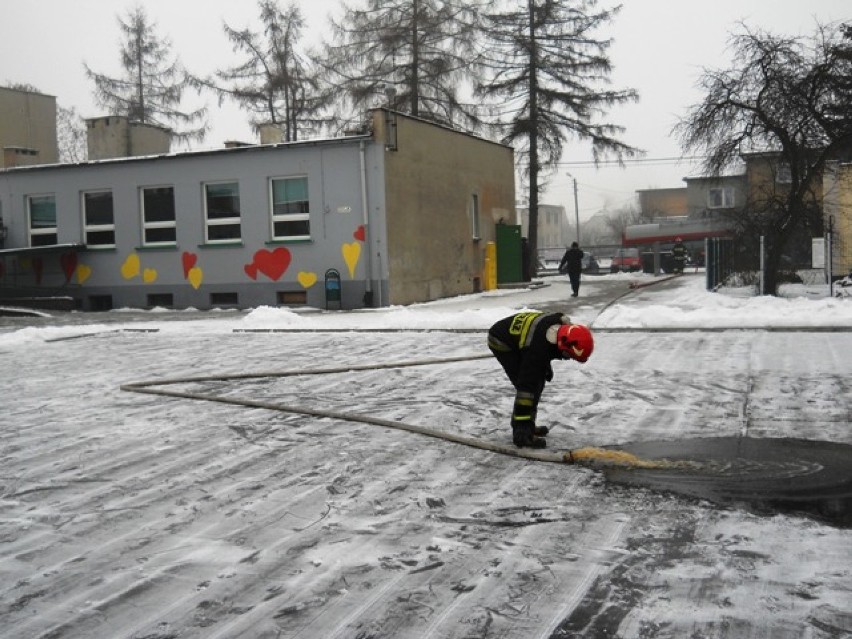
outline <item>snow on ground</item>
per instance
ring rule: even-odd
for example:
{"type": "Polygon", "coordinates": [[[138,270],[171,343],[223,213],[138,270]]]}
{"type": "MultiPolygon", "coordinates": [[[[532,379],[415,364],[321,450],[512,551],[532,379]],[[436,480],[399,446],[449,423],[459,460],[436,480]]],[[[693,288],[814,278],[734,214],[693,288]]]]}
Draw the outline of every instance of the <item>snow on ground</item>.
{"type": "Polygon", "coordinates": [[[402,421],[506,445],[512,393],[496,362],[485,357],[484,332],[493,321],[522,308],[560,308],[596,329],[596,352],[586,365],[560,362],[540,408],[540,421],[554,428],[548,440],[551,449],[714,436],[788,437],[851,444],[852,299],[829,299],[820,287],[791,288],[783,298],[752,298],[743,291],[705,292],[699,275],[630,290],[656,280],[647,274],[584,277],[579,299],[572,299],[564,277],[547,278],[544,288],[487,293],[401,308],[338,312],[258,308],[250,312],[73,314],[49,320],[17,318],[0,322],[0,365],[4,379],[0,459],[0,637],[423,637],[446,638],[491,637],[847,637],[852,631],[850,532],[807,516],[723,505],[609,483],[592,469],[524,460],[364,423],[226,404],[121,392],[120,385],[143,380],[233,376],[175,384],[181,390],[402,421]],[[358,365],[365,370],[288,377],[276,373],[358,365]],[[737,330],[812,326],[810,331],[737,330]],[[383,363],[422,362],[420,366],[380,368],[383,363]],[[468,356],[452,363],[428,364],[431,359],[468,356]]]}

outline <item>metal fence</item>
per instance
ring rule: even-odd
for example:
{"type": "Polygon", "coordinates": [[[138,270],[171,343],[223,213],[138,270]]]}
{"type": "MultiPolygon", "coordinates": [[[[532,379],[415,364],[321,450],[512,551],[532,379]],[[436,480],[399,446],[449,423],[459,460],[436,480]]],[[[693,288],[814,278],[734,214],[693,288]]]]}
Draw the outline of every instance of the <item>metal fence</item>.
{"type": "Polygon", "coordinates": [[[709,291],[715,290],[724,283],[729,276],[735,272],[735,258],[734,241],[729,238],[705,238],[705,254],[706,288],[709,291]]]}

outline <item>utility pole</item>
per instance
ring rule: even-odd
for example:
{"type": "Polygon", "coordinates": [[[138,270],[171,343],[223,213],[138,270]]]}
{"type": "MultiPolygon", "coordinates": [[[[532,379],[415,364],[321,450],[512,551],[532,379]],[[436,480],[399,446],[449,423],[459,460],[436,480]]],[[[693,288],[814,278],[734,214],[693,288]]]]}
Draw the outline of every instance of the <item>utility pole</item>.
{"type": "Polygon", "coordinates": [[[580,242],[580,231],[579,220],[578,197],[578,190],[577,181],[575,177],[569,173],[565,174],[573,180],[573,187],[574,203],[575,213],[576,235],[576,240],[579,246],[580,242]]]}

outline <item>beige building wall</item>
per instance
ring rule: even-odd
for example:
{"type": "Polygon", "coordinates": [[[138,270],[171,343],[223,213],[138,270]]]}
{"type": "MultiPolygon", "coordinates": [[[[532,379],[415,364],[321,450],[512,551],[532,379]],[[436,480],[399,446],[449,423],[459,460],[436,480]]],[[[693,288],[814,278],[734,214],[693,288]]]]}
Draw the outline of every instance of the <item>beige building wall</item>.
{"type": "Polygon", "coordinates": [[[689,211],[686,186],[679,188],[670,188],[639,190],[637,191],[641,213],[646,218],[673,217],[687,216],[689,211]]]}
{"type": "Polygon", "coordinates": [[[852,164],[834,164],[827,167],[823,183],[825,224],[827,230],[830,219],[834,230],[832,252],[832,274],[844,276],[852,273],[852,164]]]}
{"type": "Polygon", "coordinates": [[[423,121],[382,110],[373,111],[373,128],[378,140],[385,140],[385,193],[387,244],[387,262],[390,304],[406,304],[479,291],[484,281],[485,251],[487,242],[495,240],[495,224],[499,219],[510,220],[514,215],[514,187],[513,152],[511,148],[423,121]]]}
{"type": "Polygon", "coordinates": [[[106,116],[87,120],[87,143],[89,160],[98,160],[127,157],[165,154],[170,151],[171,134],[169,130],[161,127],[131,122],[124,116],[106,116]]]}
{"type": "MultiPolygon", "coordinates": [[[[765,202],[772,201],[785,194],[789,191],[789,183],[784,181],[783,176],[784,172],[778,158],[778,154],[771,153],[759,154],[744,154],[746,162],[746,172],[748,187],[748,202],[759,207],[765,202]]],[[[823,197],[823,184],[818,180],[813,183],[813,193],[817,204],[821,204],[823,197]]]]}
{"type": "Polygon", "coordinates": [[[40,164],[52,164],[58,162],[56,97],[49,95],[0,87],[0,148],[2,148],[2,168],[40,164]]]}

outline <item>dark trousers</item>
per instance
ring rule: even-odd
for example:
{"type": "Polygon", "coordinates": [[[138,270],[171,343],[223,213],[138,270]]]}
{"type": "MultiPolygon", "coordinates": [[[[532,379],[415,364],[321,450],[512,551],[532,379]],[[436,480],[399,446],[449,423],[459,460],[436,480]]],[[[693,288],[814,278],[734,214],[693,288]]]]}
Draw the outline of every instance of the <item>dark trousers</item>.
{"type": "Polygon", "coordinates": [[[579,291],[580,285],[581,274],[578,272],[569,272],[568,274],[572,290],[574,296],[577,296],[579,291]]]}
{"type": "MultiPolygon", "coordinates": [[[[508,351],[502,352],[490,349],[492,353],[501,365],[513,386],[517,391],[517,381],[521,365],[521,355],[516,351],[508,351]]],[[[542,381],[538,388],[534,392],[534,405],[537,406],[545,386],[544,381],[542,381]]],[[[534,417],[536,411],[533,411],[534,417]]]]}

